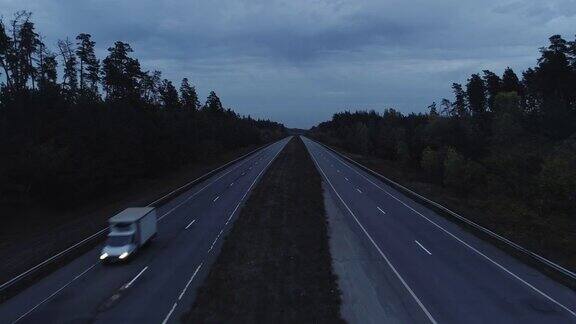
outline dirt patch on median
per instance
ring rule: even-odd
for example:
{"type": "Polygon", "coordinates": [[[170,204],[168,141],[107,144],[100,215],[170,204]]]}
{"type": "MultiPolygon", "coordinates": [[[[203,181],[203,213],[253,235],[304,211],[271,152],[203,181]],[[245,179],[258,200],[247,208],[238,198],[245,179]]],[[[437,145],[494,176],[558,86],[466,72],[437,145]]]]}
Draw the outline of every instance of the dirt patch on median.
{"type": "Polygon", "coordinates": [[[332,267],[327,230],[328,226],[324,208],[321,179],[302,141],[296,137],[289,142],[253,191],[226,239],[221,251],[202,287],[198,291],[197,298],[191,309],[182,319],[191,323],[265,322],[269,323],[290,322],[342,322],[340,315],[340,294],[332,267]]]}

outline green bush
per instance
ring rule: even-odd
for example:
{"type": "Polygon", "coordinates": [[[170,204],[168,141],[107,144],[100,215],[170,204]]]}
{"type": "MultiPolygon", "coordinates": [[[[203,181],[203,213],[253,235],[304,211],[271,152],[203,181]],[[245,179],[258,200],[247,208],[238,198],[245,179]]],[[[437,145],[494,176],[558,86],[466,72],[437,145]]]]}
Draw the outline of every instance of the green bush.
{"type": "Polygon", "coordinates": [[[420,166],[423,171],[425,176],[427,180],[433,183],[441,183],[442,179],[442,159],[439,153],[430,147],[426,147],[422,153],[422,157],[420,162],[420,166]]]}

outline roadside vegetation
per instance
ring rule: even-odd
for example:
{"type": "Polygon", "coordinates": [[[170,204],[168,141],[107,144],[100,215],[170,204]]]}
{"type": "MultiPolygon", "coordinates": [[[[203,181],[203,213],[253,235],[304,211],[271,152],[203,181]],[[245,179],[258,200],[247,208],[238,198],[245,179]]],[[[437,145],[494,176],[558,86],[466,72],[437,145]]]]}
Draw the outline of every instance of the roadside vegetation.
{"type": "Polygon", "coordinates": [[[228,161],[258,146],[286,136],[286,128],[278,123],[241,116],[224,106],[213,90],[202,104],[195,88],[185,77],[177,88],[158,71],[143,71],[129,44],[120,41],[114,42],[103,59],[96,56],[96,45],[90,34],[82,33],[71,39],[61,39],[52,49],[36,29],[30,12],[17,12],[10,20],[0,20],[0,206],[3,224],[0,233],[0,253],[4,261],[0,271],[0,282],[99,230],[111,214],[132,204],[150,202],[167,192],[228,161]]]}
{"type": "Polygon", "coordinates": [[[576,270],[576,120],[576,41],[567,41],[558,35],[550,37],[550,44],[540,49],[541,56],[536,66],[523,72],[520,78],[508,67],[501,76],[487,70],[470,76],[465,86],[453,83],[454,100],[443,99],[440,105],[431,103],[428,113],[404,115],[393,109],[387,109],[382,113],[371,111],[346,112],[335,114],[332,119],[313,128],[309,134],[319,140],[351,153],[354,158],[392,178],[458,211],[477,222],[534,251],[576,270]]]}
{"type": "Polygon", "coordinates": [[[332,265],[329,248],[327,223],[322,194],[321,179],[301,139],[293,138],[279,155],[252,192],[248,200],[242,209],[224,243],[220,253],[204,283],[200,288],[193,306],[183,320],[190,323],[328,323],[342,322],[340,315],[340,295],[332,265]]]}
{"type": "Polygon", "coordinates": [[[36,29],[29,12],[17,12],[9,21],[0,21],[0,71],[2,79],[0,86],[0,204],[41,204],[60,207],[83,203],[93,197],[127,185],[138,179],[155,177],[173,171],[182,166],[235,149],[263,143],[282,137],[286,131],[282,124],[240,116],[230,109],[225,108],[215,92],[211,92],[205,103],[201,104],[195,88],[188,79],[183,78],[178,90],[170,80],[163,79],[160,71],[143,71],[129,44],[118,41],[108,48],[107,56],[101,59],[95,56],[95,43],[89,34],[82,33],[71,39],[66,38],[59,41],[56,48],[51,49],[36,29]]]}

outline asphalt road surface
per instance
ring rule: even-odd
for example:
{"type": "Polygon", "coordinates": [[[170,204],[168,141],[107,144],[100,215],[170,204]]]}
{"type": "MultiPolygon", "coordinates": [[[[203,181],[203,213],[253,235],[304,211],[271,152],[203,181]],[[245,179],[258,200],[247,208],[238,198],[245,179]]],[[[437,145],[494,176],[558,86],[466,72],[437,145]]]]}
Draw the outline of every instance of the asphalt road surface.
{"type": "Polygon", "coordinates": [[[232,224],[240,206],[254,185],[290,138],[286,138],[240,161],[187,191],[157,210],[159,220],[157,237],[127,264],[103,265],[98,261],[101,245],[81,256],[0,305],[0,323],[82,323],[86,322],[117,323],[157,323],[178,322],[179,316],[191,306],[197,288],[202,282],[216,256],[223,238],[232,224]]]}
{"type": "MultiPolygon", "coordinates": [[[[404,306],[398,307],[414,314],[401,317],[427,323],[576,323],[576,293],[506,254],[490,244],[481,240],[427,208],[417,203],[313,141],[303,138],[306,145],[338,206],[346,216],[351,228],[364,238],[363,247],[376,257],[368,259],[375,264],[372,268],[385,269],[378,274],[383,278],[392,278],[400,297],[388,300],[390,292],[375,294],[380,303],[390,303],[396,307],[399,299],[404,306]]],[[[379,278],[375,278],[374,286],[381,287],[379,278]]]]}

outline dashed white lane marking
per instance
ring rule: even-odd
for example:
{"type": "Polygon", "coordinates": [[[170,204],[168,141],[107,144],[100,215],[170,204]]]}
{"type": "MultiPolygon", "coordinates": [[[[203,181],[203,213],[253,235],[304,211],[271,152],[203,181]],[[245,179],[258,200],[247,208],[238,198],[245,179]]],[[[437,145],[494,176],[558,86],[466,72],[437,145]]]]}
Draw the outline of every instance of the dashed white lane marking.
{"type": "Polygon", "coordinates": [[[355,189],[360,193],[362,193],[362,191],[358,188],[355,189]]]}
{"type": "Polygon", "coordinates": [[[506,268],[463,240],[421,213],[374,182],[362,174],[354,168],[340,159],[335,157],[331,152],[327,152],[340,163],[353,171],[394,199],[442,231],[485,259],[523,284],[530,288],[535,292],[563,309],[572,315],[576,317],[576,312],[556,300],[533,285],[506,268]]]}
{"type": "Polygon", "coordinates": [[[229,216],[226,222],[226,226],[229,223],[245,198],[262,174],[275,159],[280,153],[283,150],[279,150],[272,158],[264,167],[255,178],[247,190],[243,195],[240,200],[237,204],[234,209],[229,216]]]}
{"type": "Polygon", "coordinates": [[[54,296],[71,284],[73,282],[81,277],[96,266],[97,263],[93,264],[78,275],[76,276],[70,281],[57,290],[46,298],[41,301],[28,311],[19,317],[14,321],[11,323],[15,323],[19,321],[23,318],[25,317],[54,296]]]}
{"type": "MultiPolygon", "coordinates": [[[[248,158],[248,159],[237,165],[218,177],[213,181],[210,183],[206,185],[188,197],[183,201],[158,218],[158,221],[162,220],[163,218],[167,216],[186,203],[191,199],[203,191],[208,187],[212,185],[225,176],[243,165],[247,162],[253,158],[248,158]]],[[[245,173],[241,174],[244,175],[245,173]]]]}
{"type": "Polygon", "coordinates": [[[385,214],[387,213],[378,206],[377,208],[381,213],[385,214]]]}
{"type": "Polygon", "coordinates": [[[427,253],[430,255],[432,255],[432,253],[427,250],[423,245],[416,240],[415,239],[415,243],[419,246],[427,253]]]}
{"type": "Polygon", "coordinates": [[[191,226],[191,225],[195,223],[196,219],[194,219],[184,228],[187,229],[191,226]]]}
{"type": "Polygon", "coordinates": [[[221,197],[219,196],[218,196],[214,198],[213,201],[214,202],[215,202],[221,197]]]}
{"type": "Polygon", "coordinates": [[[197,274],[198,272],[201,268],[203,264],[203,261],[196,269],[191,277],[184,288],[183,289],[178,298],[178,300],[181,300],[189,286],[190,285],[197,274]]]}
{"type": "MultiPolygon", "coordinates": [[[[279,150],[274,156],[260,172],[253,181],[236,206],[230,215],[226,223],[228,223],[238,209],[240,205],[252,188],[261,175],[267,168],[282,150],[279,150]]],[[[199,270],[202,265],[202,263],[194,273],[186,286],[179,296],[178,300],[180,300],[191,282],[192,282],[194,277],[199,270]]],[[[176,301],[172,307],[170,311],[167,315],[162,323],[163,324],[167,323],[170,317],[178,305],[176,301]]],[[[219,238],[223,233],[224,229],[222,229],[217,236],[208,251],[209,252],[211,251],[219,238]]]]}
{"type": "Polygon", "coordinates": [[[172,307],[170,311],[165,318],[162,323],[162,324],[166,324],[177,306],[177,302],[175,302],[172,307]]]}
{"type": "Polygon", "coordinates": [[[346,181],[350,181],[349,180],[346,176],[345,179],[346,181]]]}
{"type": "Polygon", "coordinates": [[[355,221],[359,226],[363,232],[385,261],[394,273],[419,306],[425,314],[432,324],[437,324],[436,320],[435,320],[431,314],[407,283],[387,257],[374,240],[362,224],[358,219],[354,213],[336,190],[334,186],[322,168],[317,161],[313,154],[311,155],[317,167],[320,171],[336,195],[339,199],[344,205],[355,221]]]}
{"type": "Polygon", "coordinates": [[[340,171],[341,170],[337,169],[337,173],[340,173],[340,171]]]}
{"type": "Polygon", "coordinates": [[[231,182],[233,183],[230,183],[229,187],[230,185],[230,187],[234,185],[234,182],[231,182]]]}
{"type": "Polygon", "coordinates": [[[127,289],[134,284],[134,283],[148,268],[148,266],[146,266],[129,282],[122,288],[127,289]]]}
{"type": "MultiPolygon", "coordinates": [[[[214,184],[219,180],[228,174],[237,169],[248,162],[254,158],[254,156],[246,159],[219,176],[211,182],[192,194],[183,201],[158,218],[158,221],[160,221],[167,216],[183,205],[191,199],[200,193],[208,187],[214,184]]],[[[97,265],[96,262],[76,276],[70,281],[61,287],[44,299],[30,309],[11,323],[15,323],[19,321],[30,314],[37,308],[49,300],[76,280],[83,276],[97,265]]],[[[279,150],[274,157],[274,159],[280,152],[279,150]]],[[[170,317],[168,316],[163,323],[170,317]]],[[[172,307],[175,308],[176,304],[172,307]]],[[[241,174],[245,176],[245,173],[241,174]]],[[[234,183],[230,184],[233,185],[234,183]]]]}

